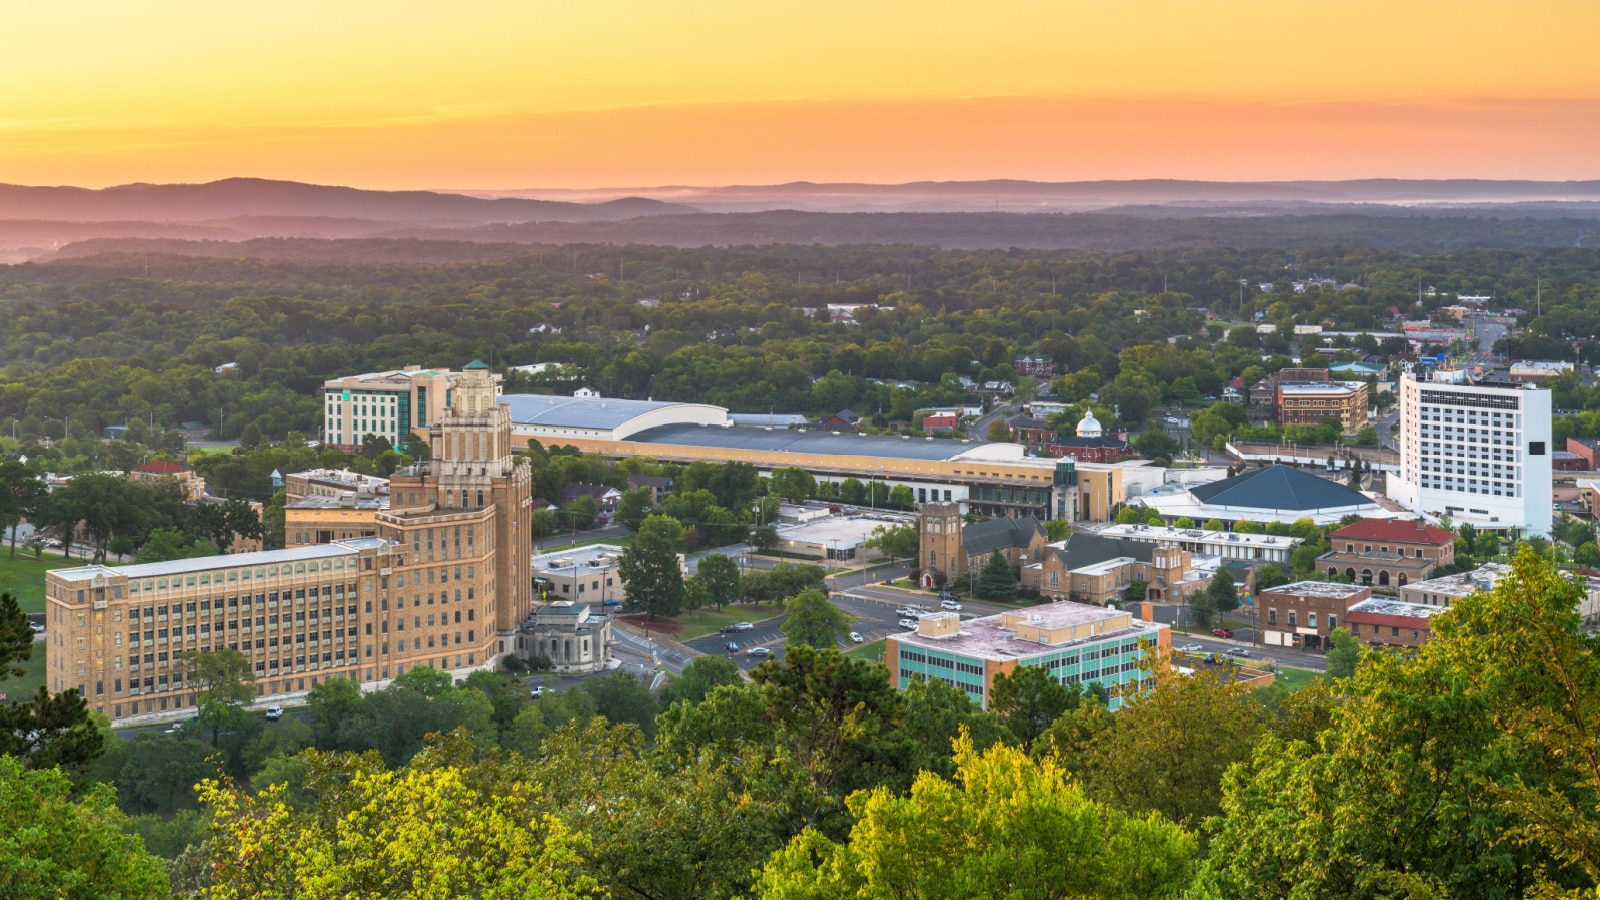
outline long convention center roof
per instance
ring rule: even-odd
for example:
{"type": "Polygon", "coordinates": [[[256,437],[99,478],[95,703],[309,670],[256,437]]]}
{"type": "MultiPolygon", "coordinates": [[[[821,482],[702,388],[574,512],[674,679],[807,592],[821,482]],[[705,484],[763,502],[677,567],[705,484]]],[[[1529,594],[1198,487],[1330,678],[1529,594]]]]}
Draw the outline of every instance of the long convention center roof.
{"type": "Polygon", "coordinates": [[[1034,461],[1043,466],[1053,466],[1056,460],[1044,458],[1028,460],[1021,445],[941,439],[911,438],[853,433],[733,427],[701,427],[693,425],[665,425],[637,433],[630,439],[643,443],[764,452],[784,452],[822,456],[854,456],[902,460],[943,461],[962,459],[1012,463],[1034,461]]]}
{"type": "Polygon", "coordinates": [[[611,440],[626,440],[643,430],[665,425],[720,425],[727,421],[727,411],[712,405],[658,401],[523,394],[505,394],[499,400],[509,405],[514,432],[535,437],[581,437],[611,440]]]}

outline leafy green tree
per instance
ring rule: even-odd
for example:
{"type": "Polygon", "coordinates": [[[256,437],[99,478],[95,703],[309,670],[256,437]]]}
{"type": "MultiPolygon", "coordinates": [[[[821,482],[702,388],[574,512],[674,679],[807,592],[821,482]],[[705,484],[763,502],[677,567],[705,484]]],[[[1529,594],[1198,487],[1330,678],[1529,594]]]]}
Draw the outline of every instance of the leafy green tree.
{"type": "Polygon", "coordinates": [[[1208,531],[1223,531],[1227,528],[1222,521],[1216,518],[1211,518],[1206,521],[1203,528],[1208,531]]]}
{"type": "Polygon", "coordinates": [[[1354,676],[1358,664],[1365,650],[1358,639],[1345,629],[1335,629],[1330,636],[1330,648],[1327,654],[1327,675],[1332,678],[1350,678],[1354,676]]]}
{"type": "Polygon", "coordinates": [[[832,647],[847,633],[856,620],[833,604],[824,592],[816,589],[809,589],[801,592],[789,600],[785,606],[787,618],[781,629],[790,645],[805,644],[815,647],[832,647]]]}
{"type": "Polygon", "coordinates": [[[1378,436],[1376,427],[1369,425],[1360,429],[1355,438],[1354,443],[1358,446],[1377,446],[1378,442],[1378,436]]]}
{"type": "Polygon", "coordinates": [[[1483,559],[1492,559],[1498,556],[1500,551],[1500,536],[1487,530],[1479,533],[1474,546],[1476,554],[1483,559]]]}
{"type": "Polygon", "coordinates": [[[997,551],[993,551],[984,565],[976,582],[976,593],[981,599],[1005,602],[1013,600],[1017,597],[1017,576],[1010,563],[997,551]]]}
{"type": "Polygon", "coordinates": [[[769,524],[756,527],[751,530],[750,543],[759,554],[769,552],[776,548],[780,539],[776,526],[769,524]]]}
{"type": "Polygon", "coordinates": [[[615,518],[617,522],[635,533],[650,514],[653,507],[653,490],[647,487],[642,487],[624,492],[618,504],[615,518]]]}
{"type": "Polygon", "coordinates": [[[582,681],[580,688],[594,698],[596,713],[605,717],[612,723],[633,725],[648,737],[654,734],[656,713],[660,710],[655,696],[637,676],[620,670],[582,681]]]}
{"type": "Polygon", "coordinates": [[[1525,547],[1492,592],[1459,599],[1433,623],[1433,637],[1411,657],[1369,653],[1341,688],[1349,700],[1331,707],[1329,724],[1310,742],[1263,737],[1249,765],[1225,777],[1220,821],[1196,889],[1201,896],[1302,897],[1394,896],[1406,884],[1428,889],[1432,896],[1576,896],[1600,879],[1600,827],[1592,806],[1572,799],[1596,796],[1600,783],[1586,750],[1597,743],[1600,670],[1576,610],[1582,591],[1525,547]]]}
{"type": "Polygon", "coordinates": [[[58,769],[30,770],[10,756],[0,756],[0,884],[5,885],[5,895],[20,900],[96,900],[115,897],[125,900],[165,900],[169,895],[168,878],[160,860],[146,852],[141,838],[123,832],[124,815],[116,807],[114,790],[100,783],[79,796],[70,778],[58,769]]]}
{"type": "Polygon", "coordinates": [[[1137,435],[1132,442],[1134,448],[1140,456],[1151,460],[1163,458],[1169,460],[1177,454],[1181,448],[1179,442],[1162,430],[1150,430],[1137,435]]]}
{"type": "Polygon", "coordinates": [[[1065,519],[1051,519],[1044,522],[1047,538],[1052,543],[1068,539],[1071,531],[1071,523],[1065,519]]]}
{"type": "Polygon", "coordinates": [[[965,730],[975,746],[985,750],[995,744],[1015,740],[998,715],[980,707],[967,692],[941,679],[912,678],[903,694],[904,706],[901,729],[917,744],[920,756],[917,769],[932,771],[944,777],[953,777],[956,770],[953,755],[954,743],[965,730]]]}
{"type": "Polygon", "coordinates": [[[309,896],[326,884],[328,896],[366,896],[428,900],[447,897],[536,897],[553,899],[590,897],[600,885],[577,871],[584,840],[528,799],[536,794],[524,772],[489,763],[474,767],[464,737],[459,736],[431,749],[397,772],[386,772],[372,756],[314,757],[309,779],[316,807],[298,811],[275,786],[255,797],[231,784],[208,779],[201,792],[214,817],[211,853],[216,879],[209,896],[218,900],[309,896]]]}
{"type": "Polygon", "coordinates": [[[1265,563],[1256,571],[1257,589],[1265,589],[1278,586],[1287,583],[1288,579],[1283,573],[1281,565],[1277,563],[1265,563]]]}
{"type": "Polygon", "coordinates": [[[1010,428],[1004,418],[996,418],[991,423],[988,429],[987,436],[987,440],[994,442],[1010,442],[1012,439],[1012,433],[1010,428]]]}
{"type": "Polygon", "coordinates": [[[566,504],[561,508],[561,515],[566,527],[575,530],[586,530],[592,528],[598,520],[599,512],[598,502],[594,497],[587,495],[581,495],[566,504]]]}
{"type": "Polygon", "coordinates": [[[208,652],[189,651],[178,655],[178,663],[189,683],[199,687],[198,704],[201,721],[212,725],[212,745],[216,745],[218,734],[225,721],[231,718],[224,709],[231,707],[238,711],[257,697],[254,681],[254,671],[249,659],[238,650],[227,647],[218,647],[208,652]]]}
{"type": "Polygon", "coordinates": [[[1028,751],[1059,716],[1078,705],[1081,695],[1063,685],[1044,668],[1037,666],[1018,666],[1010,674],[1002,673],[994,676],[989,707],[1024,750],[1028,751]]]}
{"type": "Polygon", "coordinates": [[[1246,686],[1223,682],[1214,671],[1202,671],[1193,676],[1181,676],[1163,665],[1154,669],[1155,688],[1126,705],[1093,733],[1081,750],[1084,782],[1091,797],[1133,816],[1155,811],[1173,822],[1192,829],[1220,811],[1223,774],[1236,763],[1247,762],[1264,727],[1264,711],[1246,686]]]}
{"type": "Polygon", "coordinates": [[[29,660],[32,656],[34,637],[27,615],[23,613],[15,596],[10,591],[0,592],[0,680],[10,677],[24,677],[28,670],[20,664],[29,660]]]}
{"type": "Polygon", "coordinates": [[[660,515],[652,515],[643,522],[632,543],[624,552],[619,562],[619,574],[624,583],[624,603],[629,610],[643,611],[651,621],[657,616],[674,616],[680,612],[684,591],[682,570],[678,555],[684,539],[684,528],[674,519],[660,515]]]}
{"type": "Polygon", "coordinates": [[[817,486],[815,478],[806,470],[796,467],[784,467],[773,471],[771,478],[771,491],[787,501],[797,503],[810,499],[817,494],[817,486]]]}
{"type": "Polygon", "coordinates": [[[183,737],[145,733],[127,742],[125,761],[115,780],[118,795],[123,808],[132,813],[144,813],[166,816],[195,804],[194,786],[203,779],[218,774],[217,766],[207,761],[207,750],[199,741],[183,737]]]}
{"type": "Polygon", "coordinates": [[[585,728],[597,715],[594,696],[586,691],[573,689],[563,691],[545,690],[539,699],[521,708],[514,719],[506,738],[505,748],[532,757],[543,755],[545,743],[563,729],[569,727],[585,728]]]}
{"type": "Polygon", "coordinates": [[[25,465],[19,462],[8,460],[0,463],[0,530],[9,530],[11,536],[10,545],[10,559],[16,560],[17,527],[23,518],[33,516],[44,507],[48,493],[42,479],[25,465]]]}
{"type": "Polygon", "coordinates": [[[737,602],[740,596],[740,575],[738,564],[731,558],[722,554],[709,554],[699,560],[696,577],[705,590],[706,599],[719,610],[730,604],[737,602]]]}
{"type": "Polygon", "coordinates": [[[1205,591],[1210,601],[1211,608],[1220,613],[1230,612],[1239,606],[1236,582],[1228,565],[1219,565],[1205,591]]]}
{"type": "Polygon", "coordinates": [[[1154,527],[1162,527],[1164,523],[1162,518],[1159,512],[1152,507],[1145,512],[1142,523],[1154,527]]]}
{"type": "Polygon", "coordinates": [[[211,545],[203,540],[192,538],[179,528],[160,528],[151,532],[149,538],[139,548],[135,563],[143,564],[209,556],[217,554],[211,545]]]}
{"type": "Polygon", "coordinates": [[[913,898],[1004,897],[1031,900],[1060,897],[1111,898],[1178,898],[1192,878],[1194,836],[1156,816],[1136,818],[1094,803],[1052,757],[1035,761],[1016,748],[996,744],[980,755],[965,736],[956,745],[957,776],[949,781],[931,772],[920,774],[906,797],[883,786],[851,797],[849,841],[839,843],[809,828],[774,856],[757,878],[755,894],[775,900],[804,900],[840,897],[873,898],[913,898]]]}
{"type": "Polygon", "coordinates": [[[1134,507],[1124,507],[1118,512],[1116,520],[1118,524],[1128,525],[1131,524],[1138,524],[1142,522],[1142,517],[1139,509],[1134,507]]]}
{"type": "Polygon", "coordinates": [[[920,548],[920,538],[916,526],[909,524],[900,525],[881,525],[876,527],[866,542],[866,547],[876,550],[889,558],[892,564],[898,558],[912,559],[918,555],[920,548]]]}
{"type": "Polygon", "coordinates": [[[707,655],[693,659],[663,693],[660,699],[663,709],[680,700],[693,704],[701,702],[716,688],[723,685],[740,684],[742,680],[741,670],[737,663],[724,657],[707,655]]]}
{"type": "Polygon", "coordinates": [[[909,486],[898,484],[889,489],[887,497],[887,505],[894,508],[908,510],[914,509],[916,505],[915,496],[909,486]]]}
{"type": "Polygon", "coordinates": [[[1213,619],[1216,613],[1215,602],[1208,589],[1194,594],[1191,599],[1190,612],[1191,623],[1196,627],[1206,631],[1212,627],[1213,619]]]}
{"type": "Polygon", "coordinates": [[[1175,519],[1174,527],[1182,529],[1193,529],[1195,526],[1194,520],[1186,516],[1175,519]]]}

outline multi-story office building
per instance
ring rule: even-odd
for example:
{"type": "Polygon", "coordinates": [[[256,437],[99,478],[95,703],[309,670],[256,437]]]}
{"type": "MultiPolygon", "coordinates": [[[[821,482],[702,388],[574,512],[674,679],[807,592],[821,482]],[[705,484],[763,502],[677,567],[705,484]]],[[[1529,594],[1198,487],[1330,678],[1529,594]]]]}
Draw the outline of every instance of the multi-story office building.
{"type": "Polygon", "coordinates": [[[378,685],[420,664],[463,674],[515,649],[519,627],[532,610],[529,466],[512,455],[509,410],[498,403],[490,374],[480,365],[464,372],[454,391],[452,406],[429,431],[434,459],[393,473],[391,507],[373,512],[376,535],[282,550],[120,567],[92,566],[51,571],[47,578],[50,690],[81,689],[89,704],[119,723],[187,714],[198,692],[186,679],[183,657],[225,646],[241,651],[252,664],[258,692],[264,699],[290,700],[329,678],[342,677],[378,685]]]}
{"type": "Polygon", "coordinates": [[[1363,383],[1329,381],[1325,370],[1284,370],[1298,372],[1313,371],[1321,373],[1322,380],[1288,381],[1280,371],[1274,399],[1278,422],[1282,425],[1317,425],[1325,418],[1337,419],[1344,434],[1354,434],[1367,424],[1368,402],[1367,386],[1363,383]]]}
{"type": "Polygon", "coordinates": [[[1408,373],[1399,379],[1400,411],[1397,429],[1400,452],[1400,473],[1388,476],[1388,496],[1416,512],[1473,524],[1476,528],[1527,536],[1548,536],[1552,521],[1551,392],[1492,377],[1474,381],[1462,370],[1434,372],[1431,380],[1423,381],[1408,373]]]}
{"type": "MultiPolygon", "coordinates": [[[[411,433],[425,434],[452,406],[452,391],[462,374],[446,369],[425,369],[419,366],[408,366],[402,369],[349,376],[325,382],[325,443],[347,449],[358,448],[367,434],[384,437],[397,447],[404,444],[411,433]]],[[[502,375],[492,375],[498,397],[502,375]]]]}
{"type": "Polygon", "coordinates": [[[1262,590],[1258,593],[1257,612],[1262,616],[1261,627],[1262,640],[1265,645],[1300,648],[1311,650],[1326,650],[1329,637],[1353,605],[1372,598],[1370,587],[1325,582],[1301,581],[1262,590]]]}
{"type": "Polygon", "coordinates": [[[1154,683],[1147,666],[1171,651],[1169,626],[1141,621],[1128,612],[1064,601],[996,615],[962,621],[957,613],[941,613],[922,617],[915,631],[887,637],[885,659],[893,684],[903,691],[917,677],[942,680],[964,691],[986,709],[996,675],[1013,673],[1018,666],[1041,666],[1062,683],[1075,687],[1098,684],[1107,690],[1112,711],[1154,683]]]}

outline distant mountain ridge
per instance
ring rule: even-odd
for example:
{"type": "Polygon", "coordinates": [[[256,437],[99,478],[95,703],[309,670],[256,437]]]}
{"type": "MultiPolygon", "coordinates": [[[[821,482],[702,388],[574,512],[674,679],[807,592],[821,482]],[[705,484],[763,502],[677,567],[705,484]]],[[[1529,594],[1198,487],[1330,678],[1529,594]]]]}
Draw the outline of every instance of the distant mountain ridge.
{"type": "Polygon", "coordinates": [[[473,225],[558,221],[608,221],[641,216],[697,212],[695,208],[648,198],[622,197],[588,203],[507,197],[491,198],[426,191],[379,191],[251,178],[231,178],[202,184],[131,184],[98,189],[71,187],[0,185],[0,219],[94,222],[109,221],[195,222],[250,217],[265,217],[361,219],[390,222],[473,225]]]}
{"type": "Polygon", "coordinates": [[[1007,179],[889,184],[792,182],[772,185],[684,186],[578,189],[532,189],[461,192],[477,197],[596,201],[618,196],[637,196],[688,204],[707,211],[758,211],[786,207],[812,211],[1047,212],[1105,209],[1131,205],[1199,203],[1430,204],[1600,200],[1600,180],[1558,181],[1450,179],[1444,180],[1379,178],[1338,181],[1301,180],[1232,182],[1168,179],[1044,182],[1007,179]]]}

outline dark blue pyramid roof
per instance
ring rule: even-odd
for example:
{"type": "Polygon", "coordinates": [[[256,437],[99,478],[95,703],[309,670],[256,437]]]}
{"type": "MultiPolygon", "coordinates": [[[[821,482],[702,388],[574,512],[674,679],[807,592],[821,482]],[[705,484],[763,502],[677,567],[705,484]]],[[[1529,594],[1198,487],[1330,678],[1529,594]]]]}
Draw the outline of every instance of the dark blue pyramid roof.
{"type": "Polygon", "coordinates": [[[1286,510],[1306,512],[1372,504],[1371,500],[1358,492],[1286,465],[1274,465],[1224,480],[1191,488],[1190,493],[1202,503],[1217,506],[1286,510]]]}

